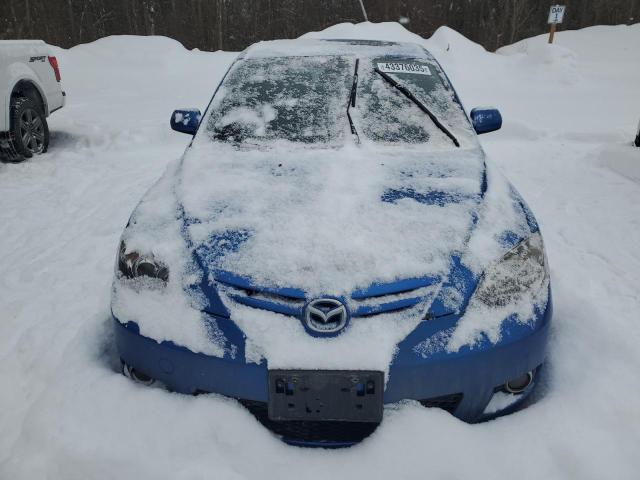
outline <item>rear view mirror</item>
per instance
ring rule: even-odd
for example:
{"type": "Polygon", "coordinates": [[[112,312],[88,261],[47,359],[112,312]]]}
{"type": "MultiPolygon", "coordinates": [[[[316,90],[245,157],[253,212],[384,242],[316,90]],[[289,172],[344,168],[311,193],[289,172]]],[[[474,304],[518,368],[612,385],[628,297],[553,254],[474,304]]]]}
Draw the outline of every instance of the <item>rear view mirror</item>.
{"type": "Polygon", "coordinates": [[[481,108],[474,108],[470,113],[471,120],[474,128],[477,134],[482,134],[498,130],[502,127],[502,117],[498,109],[491,107],[483,107],[481,108]]]}
{"type": "Polygon", "coordinates": [[[174,111],[171,117],[170,124],[172,129],[179,132],[194,135],[198,128],[202,116],[200,111],[197,109],[182,109],[174,111]]]}

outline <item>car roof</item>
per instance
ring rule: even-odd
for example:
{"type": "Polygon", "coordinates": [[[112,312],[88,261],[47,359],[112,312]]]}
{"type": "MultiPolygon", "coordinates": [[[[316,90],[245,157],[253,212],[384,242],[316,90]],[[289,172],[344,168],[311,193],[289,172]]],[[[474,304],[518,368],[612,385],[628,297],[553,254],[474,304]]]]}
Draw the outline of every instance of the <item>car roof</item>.
{"type": "Polygon", "coordinates": [[[355,39],[295,39],[288,40],[261,41],[250,46],[242,53],[242,58],[263,58],[309,56],[342,55],[362,57],[380,57],[384,56],[397,57],[423,58],[427,60],[433,60],[431,54],[420,45],[413,43],[355,39]]]}

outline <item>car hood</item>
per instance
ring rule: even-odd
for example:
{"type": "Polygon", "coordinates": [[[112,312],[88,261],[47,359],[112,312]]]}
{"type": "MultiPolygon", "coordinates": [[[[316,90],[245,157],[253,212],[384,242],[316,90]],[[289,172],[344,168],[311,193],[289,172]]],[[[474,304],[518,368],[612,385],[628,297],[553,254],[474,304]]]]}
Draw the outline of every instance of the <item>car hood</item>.
{"type": "Polygon", "coordinates": [[[263,151],[255,150],[243,151],[227,146],[200,145],[187,151],[181,166],[176,192],[183,211],[186,234],[209,280],[270,292],[288,292],[290,297],[308,298],[324,295],[342,298],[378,292],[395,293],[403,291],[402,285],[413,282],[425,286],[443,278],[450,269],[452,255],[463,250],[475,223],[486,184],[484,159],[480,148],[430,153],[408,148],[368,149],[354,146],[337,149],[306,149],[263,151]]]}

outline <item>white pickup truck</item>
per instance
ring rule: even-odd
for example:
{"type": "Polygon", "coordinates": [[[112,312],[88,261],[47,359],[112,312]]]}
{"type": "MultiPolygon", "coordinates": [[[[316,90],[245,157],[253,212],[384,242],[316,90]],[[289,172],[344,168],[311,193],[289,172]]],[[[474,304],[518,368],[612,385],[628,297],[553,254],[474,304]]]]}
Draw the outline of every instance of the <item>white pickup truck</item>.
{"type": "Polygon", "coordinates": [[[65,105],[65,92],[61,89],[60,74],[56,57],[51,56],[46,44],[39,40],[1,40],[0,45],[0,156],[3,160],[20,161],[45,152],[49,142],[49,132],[46,118],[53,112],[65,105]]]}

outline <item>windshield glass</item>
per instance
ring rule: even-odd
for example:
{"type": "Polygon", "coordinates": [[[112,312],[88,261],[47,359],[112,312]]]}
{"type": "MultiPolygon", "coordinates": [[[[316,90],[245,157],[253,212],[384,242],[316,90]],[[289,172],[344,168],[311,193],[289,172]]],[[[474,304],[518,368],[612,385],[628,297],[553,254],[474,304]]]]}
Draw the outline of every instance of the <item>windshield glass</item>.
{"type": "Polygon", "coordinates": [[[212,113],[208,120],[207,129],[214,140],[236,143],[258,144],[276,140],[287,140],[291,142],[337,144],[344,142],[347,103],[353,79],[355,59],[344,56],[313,56],[309,57],[282,57],[240,60],[227,76],[212,105],[212,113]]]}
{"type": "Polygon", "coordinates": [[[360,63],[362,67],[359,82],[357,96],[358,115],[355,121],[366,138],[374,142],[393,144],[402,143],[415,144],[428,143],[445,147],[455,147],[451,140],[420,107],[417,103],[400,90],[403,88],[432,113],[443,126],[457,137],[468,137],[471,133],[470,126],[452,88],[435,62],[430,62],[425,59],[397,58],[380,58],[369,59],[360,63]],[[384,76],[390,77],[390,82],[384,76]]]}
{"type": "Polygon", "coordinates": [[[239,60],[231,69],[213,100],[205,131],[212,140],[243,146],[267,146],[276,141],[287,141],[307,146],[341,146],[353,136],[355,142],[394,145],[428,145],[434,149],[454,149],[458,140],[463,147],[475,141],[475,136],[453,89],[435,60],[429,57],[359,57],[343,54],[321,56],[258,57],[239,60]],[[353,127],[346,116],[348,105],[353,127]]]}

